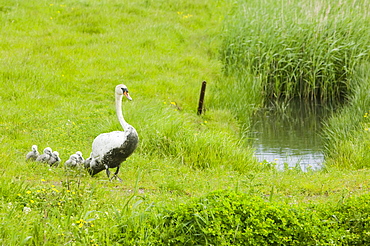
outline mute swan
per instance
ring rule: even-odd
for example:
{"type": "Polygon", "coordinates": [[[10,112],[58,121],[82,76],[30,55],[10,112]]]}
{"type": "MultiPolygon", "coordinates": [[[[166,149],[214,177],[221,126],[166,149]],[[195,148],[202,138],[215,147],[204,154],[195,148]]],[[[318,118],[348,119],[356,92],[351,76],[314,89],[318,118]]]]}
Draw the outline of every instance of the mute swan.
{"type": "Polygon", "coordinates": [[[79,156],[76,154],[72,154],[68,160],[66,161],[64,165],[66,166],[64,167],[71,168],[76,168],[78,165],[78,160],[79,156]]]}
{"type": "Polygon", "coordinates": [[[50,166],[54,166],[57,167],[61,161],[60,156],[59,158],[59,153],[57,151],[53,151],[51,156],[48,162],[48,163],[50,166]]]}
{"type": "Polygon", "coordinates": [[[37,145],[32,145],[32,151],[28,152],[26,156],[26,160],[30,160],[35,161],[39,155],[39,154],[38,150],[37,145]]]}
{"type": "Polygon", "coordinates": [[[115,96],[116,114],[123,129],[123,131],[115,131],[98,135],[94,140],[92,144],[92,160],[87,168],[92,177],[105,169],[109,179],[110,175],[109,168],[117,168],[114,175],[111,179],[116,178],[121,181],[123,181],[117,176],[122,162],[123,162],[133,153],[137,146],[139,138],[137,132],[134,127],[127,123],[124,119],[122,112],[122,99],[124,95],[128,100],[132,100],[125,85],[121,84],[116,86],[115,91],[115,96]]]}
{"type": "Polygon", "coordinates": [[[77,164],[80,165],[84,164],[85,161],[82,155],[82,152],[81,151],[77,151],[75,154],[78,156],[77,160],[77,164]]]}
{"type": "Polygon", "coordinates": [[[51,157],[52,153],[52,149],[49,147],[48,147],[44,149],[43,154],[39,155],[36,159],[36,161],[40,162],[47,163],[51,157]]]}

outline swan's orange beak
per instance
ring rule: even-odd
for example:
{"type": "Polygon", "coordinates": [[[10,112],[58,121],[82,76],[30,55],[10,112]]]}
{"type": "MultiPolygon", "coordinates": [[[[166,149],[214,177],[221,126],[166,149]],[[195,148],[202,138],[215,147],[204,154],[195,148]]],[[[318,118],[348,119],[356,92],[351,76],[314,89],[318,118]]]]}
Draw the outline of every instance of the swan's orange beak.
{"type": "Polygon", "coordinates": [[[129,94],[129,93],[125,91],[125,92],[122,93],[126,96],[126,97],[128,100],[132,100],[132,99],[129,94]]]}

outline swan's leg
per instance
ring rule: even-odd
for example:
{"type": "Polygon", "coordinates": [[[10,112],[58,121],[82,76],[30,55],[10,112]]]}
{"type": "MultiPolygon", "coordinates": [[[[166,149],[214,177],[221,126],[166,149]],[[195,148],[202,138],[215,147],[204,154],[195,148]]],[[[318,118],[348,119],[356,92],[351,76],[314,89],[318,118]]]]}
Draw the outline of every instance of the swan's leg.
{"type": "Polygon", "coordinates": [[[119,169],[120,169],[120,165],[118,165],[116,170],[114,174],[114,176],[113,174],[111,181],[114,177],[115,178],[121,182],[122,182],[122,179],[118,177],[119,169]]]}
{"type": "Polygon", "coordinates": [[[109,179],[110,176],[110,174],[109,167],[107,165],[104,165],[106,169],[106,173],[109,179]]]}
{"type": "Polygon", "coordinates": [[[118,165],[115,173],[114,174],[116,177],[118,175],[120,167],[120,165],[118,165]]]}

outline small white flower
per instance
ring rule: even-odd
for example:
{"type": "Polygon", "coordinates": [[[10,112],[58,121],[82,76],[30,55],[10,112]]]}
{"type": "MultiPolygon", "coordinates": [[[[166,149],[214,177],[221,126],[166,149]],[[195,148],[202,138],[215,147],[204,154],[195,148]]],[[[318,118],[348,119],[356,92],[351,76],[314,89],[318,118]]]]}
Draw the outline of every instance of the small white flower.
{"type": "Polygon", "coordinates": [[[31,208],[27,207],[24,207],[23,210],[24,213],[27,214],[30,212],[31,212],[31,208]]]}

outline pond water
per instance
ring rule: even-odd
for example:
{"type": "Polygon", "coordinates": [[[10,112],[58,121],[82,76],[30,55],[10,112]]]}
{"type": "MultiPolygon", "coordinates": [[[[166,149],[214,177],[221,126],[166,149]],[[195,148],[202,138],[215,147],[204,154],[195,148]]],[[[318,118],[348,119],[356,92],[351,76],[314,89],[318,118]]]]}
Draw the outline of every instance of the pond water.
{"type": "Polygon", "coordinates": [[[318,170],[322,168],[324,162],[323,145],[321,135],[322,122],[329,114],[329,110],[323,108],[317,105],[310,105],[300,102],[294,102],[283,108],[276,109],[260,109],[252,118],[252,125],[248,136],[251,141],[252,145],[255,150],[255,156],[261,162],[266,162],[275,164],[278,170],[283,170],[287,168],[292,168],[299,167],[303,171],[314,170],[318,170]]]}

